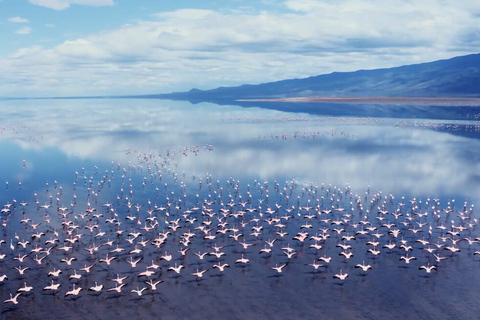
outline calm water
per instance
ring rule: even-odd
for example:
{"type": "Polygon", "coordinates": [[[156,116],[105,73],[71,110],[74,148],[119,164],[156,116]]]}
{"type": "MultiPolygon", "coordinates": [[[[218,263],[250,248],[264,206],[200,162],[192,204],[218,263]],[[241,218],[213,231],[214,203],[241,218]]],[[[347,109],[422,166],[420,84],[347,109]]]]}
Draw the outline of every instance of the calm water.
{"type": "MultiPolygon", "coordinates": [[[[0,203],[4,209],[0,251],[5,257],[0,260],[0,274],[9,277],[0,284],[0,299],[6,300],[26,283],[34,289],[18,296],[18,304],[2,303],[2,319],[48,319],[54,309],[55,318],[186,319],[222,318],[237,319],[300,319],[337,318],[352,319],[474,319],[479,313],[480,257],[474,254],[480,244],[467,242],[479,237],[478,222],[480,136],[476,110],[471,107],[468,114],[459,114],[457,107],[443,109],[441,120],[422,119],[416,109],[394,117],[366,118],[349,110],[349,116],[286,112],[269,109],[151,100],[44,100],[36,101],[2,101],[0,127],[0,203]],[[117,274],[128,277],[121,293],[107,292],[117,274]],[[199,260],[195,253],[212,252],[215,245],[226,254],[218,258],[210,254],[199,260]],[[138,275],[154,263],[160,266],[150,278],[138,275]],[[350,245],[353,258],[342,257],[340,245],[350,245]],[[74,284],[83,289],[78,296],[64,296],[74,284]],[[58,293],[42,289],[53,281],[61,284],[58,293]],[[151,245],[165,231],[171,231],[162,244],[151,245]],[[176,264],[186,266],[178,275],[167,269],[176,264]],[[429,275],[418,267],[428,264],[437,266],[429,275]],[[373,267],[365,273],[354,266],[365,262],[373,267]],[[98,293],[87,289],[97,282],[105,287],[98,293]],[[163,281],[154,292],[145,281],[163,281]],[[182,243],[187,231],[195,234],[188,245],[182,243]],[[231,265],[222,273],[212,265],[225,263],[231,265]],[[58,278],[47,276],[54,268],[63,270],[58,278]],[[304,242],[293,239],[301,232],[309,232],[304,242]],[[259,252],[275,239],[271,253],[259,252]],[[332,277],[341,271],[349,276],[343,281],[332,277]],[[191,275],[198,270],[207,270],[202,279],[191,275]],[[293,248],[296,254],[288,259],[284,248],[293,248]],[[251,261],[246,264],[235,263],[242,255],[251,261]],[[140,297],[130,290],[147,287],[140,297]],[[110,266],[99,259],[115,256],[110,266]],[[406,265],[401,256],[418,258],[406,265]],[[270,268],[286,264],[281,274],[270,268]],[[76,257],[70,266],[60,260],[76,257]],[[127,261],[142,258],[134,268],[127,261]],[[403,239],[413,250],[400,248],[403,239]],[[446,246],[454,246],[462,251],[453,253],[446,246]],[[14,269],[28,267],[23,276],[14,269]],[[317,259],[324,256],[333,258],[327,263],[317,259]],[[93,264],[89,273],[79,269],[93,264]],[[387,244],[396,244],[394,250],[382,247],[387,244]],[[177,251],[189,247],[185,257],[177,251]],[[75,273],[83,275],[80,279],[69,279],[75,273]],[[366,250],[379,249],[378,257],[366,250]],[[434,255],[448,258],[437,262],[434,255]],[[171,253],[171,261],[160,258],[171,253]],[[324,265],[315,271],[314,262],[324,265]],[[98,247],[92,254],[84,249],[98,247]],[[136,240],[130,233],[142,233],[136,240]],[[126,251],[111,252],[118,246],[126,251]],[[391,230],[402,232],[396,238],[391,230]],[[342,239],[355,234],[355,240],[342,239]],[[45,257],[40,264],[33,259],[45,257]],[[40,231],[45,235],[31,237],[40,231]]],[[[388,106],[382,106],[383,114],[388,114],[388,106]]]]}

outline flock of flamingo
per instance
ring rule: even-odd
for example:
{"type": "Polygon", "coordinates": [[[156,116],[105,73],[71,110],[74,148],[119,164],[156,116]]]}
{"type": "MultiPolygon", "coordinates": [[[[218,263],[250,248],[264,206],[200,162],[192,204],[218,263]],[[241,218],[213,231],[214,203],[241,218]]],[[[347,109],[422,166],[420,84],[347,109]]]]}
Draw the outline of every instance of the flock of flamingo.
{"type": "MultiPolygon", "coordinates": [[[[40,191],[34,192],[7,182],[3,194],[15,196],[1,206],[2,234],[0,241],[0,292],[4,295],[2,300],[13,307],[28,302],[35,294],[63,296],[66,301],[84,296],[112,296],[131,295],[135,297],[162,294],[162,282],[200,285],[216,277],[242,277],[242,270],[262,270],[257,276],[278,279],[294,270],[341,285],[367,277],[381,264],[384,256],[402,268],[418,269],[418,275],[433,277],[448,261],[474,258],[480,251],[480,239],[477,234],[477,219],[473,205],[465,202],[459,204],[453,199],[443,204],[435,197],[417,198],[396,197],[392,194],[367,190],[363,193],[354,193],[350,186],[340,187],[325,184],[301,183],[293,179],[285,182],[256,180],[246,182],[230,177],[222,181],[207,173],[200,176],[178,171],[177,151],[142,153],[128,148],[127,153],[135,156],[137,163],[124,165],[114,162],[104,170],[82,168],[71,175],[74,181],[66,185],[56,181],[46,182],[40,191]]],[[[203,150],[212,150],[212,146],[181,148],[178,154],[195,156],[203,150]]]]}

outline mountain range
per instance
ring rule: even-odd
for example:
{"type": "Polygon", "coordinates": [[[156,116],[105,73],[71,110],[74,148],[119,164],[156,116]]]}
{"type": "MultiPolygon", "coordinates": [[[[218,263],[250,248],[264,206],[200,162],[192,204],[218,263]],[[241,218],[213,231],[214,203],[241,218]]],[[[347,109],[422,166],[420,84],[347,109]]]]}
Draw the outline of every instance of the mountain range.
{"type": "Polygon", "coordinates": [[[369,70],[360,70],[353,72],[336,72],[299,79],[291,79],[254,85],[247,84],[234,87],[221,87],[210,90],[203,90],[193,89],[187,92],[179,92],[164,94],[148,95],[149,98],[184,100],[192,102],[211,102],[223,104],[234,101],[241,100],[300,98],[319,97],[336,97],[340,98],[357,97],[370,97],[453,98],[480,98],[480,54],[472,54],[438,61],[389,68],[369,70]]]}

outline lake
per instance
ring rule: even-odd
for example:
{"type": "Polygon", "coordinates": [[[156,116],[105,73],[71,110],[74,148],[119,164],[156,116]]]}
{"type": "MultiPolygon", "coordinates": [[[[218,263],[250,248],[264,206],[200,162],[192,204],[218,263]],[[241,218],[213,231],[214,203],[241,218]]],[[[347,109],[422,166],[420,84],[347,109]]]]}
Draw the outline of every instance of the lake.
{"type": "Polygon", "coordinates": [[[17,297],[18,304],[8,302],[1,304],[1,319],[114,319],[320,319],[474,319],[479,313],[480,258],[476,253],[480,248],[477,207],[480,194],[480,112],[475,108],[414,106],[310,104],[257,103],[247,107],[148,99],[0,100],[0,151],[0,201],[3,221],[0,250],[0,274],[8,277],[0,283],[0,299],[7,300],[21,288],[30,287],[17,297]],[[121,293],[106,290],[114,288],[116,277],[126,277],[121,293]],[[75,286],[82,289],[78,295],[64,295],[75,286]],[[61,285],[58,290],[43,290],[52,283],[61,285]],[[63,270],[58,277],[48,275],[50,271],[63,270]],[[184,265],[179,274],[169,268],[184,265]],[[333,276],[348,273],[345,281],[333,276]],[[99,293],[88,288],[103,285],[99,293]],[[205,270],[202,278],[191,274],[205,270]],[[150,284],[161,280],[154,291],[150,284]],[[358,265],[371,265],[365,272],[358,265]],[[224,271],[215,266],[228,264],[224,271]],[[145,288],[141,295],[132,291],[145,288]],[[152,275],[139,275],[150,270],[152,275]]]}

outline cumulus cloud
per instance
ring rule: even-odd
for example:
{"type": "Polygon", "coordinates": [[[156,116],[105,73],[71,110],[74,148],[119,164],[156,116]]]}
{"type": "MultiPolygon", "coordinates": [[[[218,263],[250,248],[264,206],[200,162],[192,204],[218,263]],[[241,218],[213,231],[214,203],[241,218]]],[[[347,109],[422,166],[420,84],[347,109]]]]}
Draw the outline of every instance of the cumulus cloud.
{"type": "Polygon", "coordinates": [[[13,17],[12,17],[7,20],[14,23],[28,23],[29,21],[28,19],[17,16],[13,17]]]}
{"type": "Polygon", "coordinates": [[[31,32],[31,28],[29,27],[23,27],[18,29],[14,32],[17,34],[24,35],[30,34],[31,32]]]}
{"type": "Polygon", "coordinates": [[[109,6],[114,5],[113,0],[29,0],[29,2],[36,5],[45,7],[56,10],[63,10],[70,7],[73,4],[81,5],[96,6],[109,6]]]}
{"type": "MultiPolygon", "coordinates": [[[[36,91],[46,95],[91,94],[136,94],[188,90],[193,87],[205,89],[223,85],[264,82],[290,78],[304,77],[336,71],[350,71],[394,66],[429,61],[477,52],[480,39],[480,11],[478,1],[466,0],[460,4],[452,0],[404,0],[373,1],[348,0],[338,1],[288,0],[283,3],[285,11],[223,11],[187,9],[158,13],[149,21],[140,21],[78,39],[71,39],[51,48],[24,48],[7,57],[0,58],[0,67],[10,71],[0,75],[0,92],[9,93],[23,85],[21,92],[36,91]],[[18,75],[13,71],[20,69],[24,72],[18,75]],[[49,85],[56,83],[54,92],[49,85]]],[[[78,1],[54,0],[62,4],[109,4],[109,1],[78,1]]],[[[46,3],[40,0],[31,1],[46,3]]]]}

